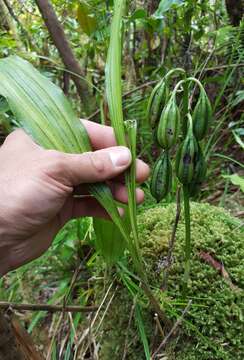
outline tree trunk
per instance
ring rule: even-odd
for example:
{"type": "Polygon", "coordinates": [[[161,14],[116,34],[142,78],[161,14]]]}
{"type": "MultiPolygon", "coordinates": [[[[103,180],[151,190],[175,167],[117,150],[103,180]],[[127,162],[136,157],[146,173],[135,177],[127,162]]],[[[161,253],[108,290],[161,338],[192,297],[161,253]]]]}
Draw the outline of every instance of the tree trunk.
{"type": "Polygon", "coordinates": [[[159,1],[157,0],[152,0],[148,1],[147,9],[150,16],[151,15],[157,10],[157,9],[159,5],[159,1]]]}
{"type": "Polygon", "coordinates": [[[54,44],[58,50],[61,58],[66,68],[71,72],[78,75],[71,75],[72,79],[74,82],[78,93],[82,103],[83,108],[85,112],[89,112],[90,108],[91,100],[91,96],[87,85],[84,80],[82,80],[77,76],[85,76],[84,75],[79,63],[76,59],[74,54],[67,39],[62,26],[59,21],[52,5],[48,0],[36,0],[37,5],[49,32],[52,40],[54,44]]]}
{"type": "Polygon", "coordinates": [[[229,16],[231,23],[234,26],[239,26],[241,20],[244,14],[244,0],[226,0],[226,6],[227,12],[229,16]]]}

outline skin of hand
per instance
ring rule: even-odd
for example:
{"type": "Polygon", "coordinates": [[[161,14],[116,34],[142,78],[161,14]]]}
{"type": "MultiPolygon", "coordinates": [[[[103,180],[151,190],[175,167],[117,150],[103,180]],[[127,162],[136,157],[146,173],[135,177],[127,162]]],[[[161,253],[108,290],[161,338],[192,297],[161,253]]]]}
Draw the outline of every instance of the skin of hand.
{"type": "MultiPolygon", "coordinates": [[[[47,250],[56,234],[69,219],[85,216],[109,217],[93,197],[89,196],[85,184],[95,182],[106,181],[111,188],[114,198],[125,204],[128,200],[126,189],[123,183],[123,173],[131,163],[131,154],[126,147],[117,146],[112,128],[84,120],[82,120],[89,135],[93,151],[82,154],[67,154],[52,150],[46,150],[37,145],[23,130],[16,130],[7,137],[0,149],[0,161],[1,165],[0,182],[1,195],[0,210],[0,276],[38,257],[47,250]]],[[[149,177],[149,167],[142,161],[137,159],[137,182],[142,183],[149,177]]],[[[143,202],[143,191],[137,188],[137,203],[143,202]]]]}

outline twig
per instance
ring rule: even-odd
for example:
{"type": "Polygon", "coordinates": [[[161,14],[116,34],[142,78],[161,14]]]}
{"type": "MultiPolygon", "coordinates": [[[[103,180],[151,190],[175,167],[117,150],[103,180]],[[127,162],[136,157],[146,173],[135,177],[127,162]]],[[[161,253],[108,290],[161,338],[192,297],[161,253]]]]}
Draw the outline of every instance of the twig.
{"type": "MultiPolygon", "coordinates": [[[[205,68],[204,71],[206,72],[208,71],[212,71],[224,69],[232,67],[243,67],[244,65],[244,63],[236,63],[238,64],[234,64],[222,65],[213,67],[205,68]]],[[[197,70],[196,74],[203,71],[202,70],[202,69],[198,71],[197,70]]]]}
{"type": "Polygon", "coordinates": [[[70,306],[66,306],[64,307],[60,305],[56,305],[38,304],[21,304],[9,302],[6,302],[0,301],[0,309],[9,309],[28,311],[38,311],[59,312],[89,312],[93,312],[97,311],[98,307],[99,306],[76,306],[74,305],[70,306]]]}
{"type": "Polygon", "coordinates": [[[191,299],[182,313],[182,314],[177,320],[173,326],[170,331],[165,337],[164,339],[156,350],[153,354],[152,356],[152,360],[155,359],[156,356],[161,349],[165,346],[169,339],[174,333],[178,327],[179,327],[183,320],[191,305],[192,301],[191,299]]]}
{"type": "Polygon", "coordinates": [[[136,302],[136,298],[138,297],[135,297],[133,304],[131,308],[129,320],[127,328],[125,342],[123,355],[122,360],[126,360],[126,357],[128,349],[128,338],[129,330],[131,326],[132,321],[134,312],[135,310],[136,302]]]}
{"type": "Polygon", "coordinates": [[[166,289],[167,285],[168,276],[168,272],[172,263],[172,255],[175,243],[176,237],[176,233],[178,225],[180,219],[181,207],[180,195],[181,189],[182,188],[178,187],[176,195],[176,203],[177,205],[176,210],[176,214],[174,223],[172,231],[170,240],[169,240],[167,257],[166,260],[166,265],[164,274],[163,285],[163,289],[166,289]]]}
{"type": "Polygon", "coordinates": [[[59,330],[61,322],[63,317],[63,313],[61,313],[55,327],[50,344],[48,348],[48,350],[46,358],[48,360],[50,360],[52,355],[53,346],[55,339],[56,336],[59,330]]]}
{"type": "MultiPolygon", "coordinates": [[[[141,85],[123,94],[123,98],[128,96],[132,94],[137,91],[141,90],[145,88],[155,84],[156,82],[157,84],[157,80],[153,80],[155,81],[151,81],[141,85]]],[[[100,109],[98,109],[86,119],[91,120],[95,117],[100,113],[100,109]]]]}
{"type": "Polygon", "coordinates": [[[240,291],[240,290],[237,286],[233,284],[231,279],[223,264],[224,263],[221,263],[215,259],[214,259],[212,255],[206,252],[202,251],[199,253],[199,257],[207,263],[213,268],[220,273],[224,280],[230,287],[233,291],[240,291]]]}
{"type": "Polygon", "coordinates": [[[114,283],[113,281],[108,288],[104,297],[100,305],[97,309],[97,311],[93,319],[90,324],[88,329],[85,329],[82,334],[75,349],[74,360],[75,360],[78,358],[78,354],[80,350],[81,345],[84,340],[89,334],[94,325],[99,314],[105,302],[112,287],[114,283]]]}
{"type": "Polygon", "coordinates": [[[165,335],[160,322],[158,318],[158,314],[156,313],[155,312],[154,318],[156,325],[162,337],[166,336],[165,335]]]}

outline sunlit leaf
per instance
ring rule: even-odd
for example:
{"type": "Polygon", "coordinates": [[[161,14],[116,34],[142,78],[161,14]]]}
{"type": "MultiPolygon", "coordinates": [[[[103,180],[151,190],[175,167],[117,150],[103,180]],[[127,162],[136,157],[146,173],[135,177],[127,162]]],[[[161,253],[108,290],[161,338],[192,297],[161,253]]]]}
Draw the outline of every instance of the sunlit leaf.
{"type": "Polygon", "coordinates": [[[223,177],[230,180],[232,184],[237,186],[240,187],[241,191],[244,192],[244,178],[241,176],[237,174],[234,174],[230,175],[223,175],[223,177]]]}
{"type": "Polygon", "coordinates": [[[89,36],[96,31],[97,27],[97,22],[95,16],[94,18],[94,14],[91,13],[90,8],[85,1],[80,1],[77,8],[77,19],[80,25],[82,30],[89,36]]]}
{"type": "Polygon", "coordinates": [[[153,16],[156,18],[160,18],[159,19],[164,17],[164,13],[171,9],[174,6],[178,6],[183,4],[184,2],[184,0],[161,0],[157,10],[156,11],[153,16]]]}

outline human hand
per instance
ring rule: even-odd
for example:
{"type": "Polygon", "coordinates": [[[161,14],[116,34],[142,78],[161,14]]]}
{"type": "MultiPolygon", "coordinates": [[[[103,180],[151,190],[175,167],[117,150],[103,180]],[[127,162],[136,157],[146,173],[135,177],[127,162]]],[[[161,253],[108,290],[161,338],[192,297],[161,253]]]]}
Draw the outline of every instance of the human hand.
{"type": "MultiPolygon", "coordinates": [[[[38,257],[47,250],[56,234],[69,219],[84,216],[107,217],[106,212],[93,197],[74,197],[74,193],[81,194],[88,194],[85,184],[95,182],[106,181],[111,188],[114,198],[123,203],[128,201],[126,189],[121,175],[131,163],[131,156],[129,150],[124,147],[117,147],[112,128],[83,120],[92,144],[93,152],[81,154],[67,154],[52,150],[45,150],[39,146],[22,130],[16,130],[8,136],[0,149],[0,162],[1,166],[0,179],[1,198],[0,207],[0,276],[38,257]]],[[[143,162],[137,159],[137,183],[145,182],[149,174],[149,167],[143,162]]],[[[137,189],[137,203],[143,202],[143,190],[137,189]]]]}

